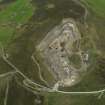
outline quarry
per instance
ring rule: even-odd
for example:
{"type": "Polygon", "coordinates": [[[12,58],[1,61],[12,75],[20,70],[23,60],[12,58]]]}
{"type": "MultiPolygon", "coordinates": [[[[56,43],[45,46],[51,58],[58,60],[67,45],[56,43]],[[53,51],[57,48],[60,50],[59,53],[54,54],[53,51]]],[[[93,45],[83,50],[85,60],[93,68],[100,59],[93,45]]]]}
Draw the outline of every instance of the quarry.
{"type": "MultiPolygon", "coordinates": [[[[54,85],[54,89],[60,86],[66,87],[64,86],[71,86],[78,82],[79,81],[80,75],[79,76],[80,69],[78,70],[70,64],[69,56],[71,56],[73,52],[72,51],[72,47],[73,43],[77,41],[78,42],[81,38],[81,36],[78,29],[76,25],[76,22],[72,19],[63,19],[60,25],[58,25],[50,31],[37,47],[37,49],[40,53],[40,54],[44,60],[45,63],[47,67],[52,74],[58,82],[54,85]]],[[[81,56],[81,60],[82,62],[82,58],[81,56]]]]}

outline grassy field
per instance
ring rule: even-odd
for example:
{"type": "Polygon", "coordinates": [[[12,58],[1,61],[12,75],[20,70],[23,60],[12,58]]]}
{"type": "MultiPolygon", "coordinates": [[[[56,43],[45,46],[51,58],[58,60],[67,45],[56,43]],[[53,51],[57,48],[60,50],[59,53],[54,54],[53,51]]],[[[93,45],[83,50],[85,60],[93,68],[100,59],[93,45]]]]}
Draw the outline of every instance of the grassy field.
{"type": "Polygon", "coordinates": [[[21,23],[21,24],[27,21],[27,19],[29,19],[31,15],[32,17],[33,9],[29,1],[31,0],[17,0],[17,1],[11,4],[6,8],[3,8],[5,9],[1,11],[0,14],[0,24],[3,23],[7,24],[9,22],[15,22],[16,24],[21,23]]]}
{"type": "Polygon", "coordinates": [[[16,29],[17,26],[22,24],[26,23],[28,19],[32,16],[33,12],[33,9],[30,3],[30,0],[18,0],[13,3],[9,4],[10,5],[6,8],[5,8],[1,11],[0,12],[0,42],[4,45],[8,44],[6,43],[9,42],[11,37],[16,29]]]}
{"type": "Polygon", "coordinates": [[[103,17],[104,16],[105,18],[105,0],[84,0],[93,11],[98,15],[103,17]]]}
{"type": "Polygon", "coordinates": [[[8,41],[9,39],[10,41],[11,36],[13,33],[14,29],[9,27],[0,27],[0,43],[1,41],[2,45],[5,45],[8,41]]]}
{"type": "Polygon", "coordinates": [[[51,94],[47,96],[46,95],[46,100],[44,105],[104,105],[104,100],[103,100],[105,97],[101,98],[103,99],[98,99],[98,96],[96,95],[71,95],[67,94],[69,95],[65,94],[67,95],[61,94],[51,94]]]}

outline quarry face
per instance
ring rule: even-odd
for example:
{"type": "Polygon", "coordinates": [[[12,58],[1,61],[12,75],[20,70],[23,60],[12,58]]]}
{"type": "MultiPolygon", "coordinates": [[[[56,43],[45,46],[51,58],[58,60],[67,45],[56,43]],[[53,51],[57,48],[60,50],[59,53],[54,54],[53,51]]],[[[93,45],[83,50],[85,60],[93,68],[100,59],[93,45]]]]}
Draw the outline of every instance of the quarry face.
{"type": "MultiPolygon", "coordinates": [[[[40,43],[37,47],[37,49],[40,53],[40,54],[44,60],[44,62],[48,69],[52,74],[54,77],[58,82],[56,83],[54,88],[58,87],[59,86],[68,87],[66,86],[71,86],[77,83],[80,79],[80,74],[79,74],[81,69],[76,69],[73,65],[70,64],[70,62],[69,58],[72,54],[72,47],[73,43],[80,41],[81,37],[80,33],[77,27],[76,22],[72,19],[63,19],[61,23],[51,30],[46,36],[40,43]]],[[[79,57],[80,55],[81,59],[82,64],[83,63],[81,67],[82,68],[85,64],[86,63],[82,62],[83,60],[80,53],[79,57]]]]}

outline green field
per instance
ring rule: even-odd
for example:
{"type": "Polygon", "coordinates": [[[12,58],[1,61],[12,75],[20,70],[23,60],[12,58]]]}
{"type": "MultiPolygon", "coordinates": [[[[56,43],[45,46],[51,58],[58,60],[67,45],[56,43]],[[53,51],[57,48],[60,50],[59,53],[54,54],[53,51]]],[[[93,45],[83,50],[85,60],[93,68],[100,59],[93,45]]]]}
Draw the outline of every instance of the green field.
{"type": "Polygon", "coordinates": [[[62,94],[51,94],[47,96],[46,97],[45,104],[43,105],[104,105],[104,100],[105,96],[100,99],[99,100],[97,95],[74,95],[64,94],[66,95],[62,94]]]}
{"type": "Polygon", "coordinates": [[[98,16],[105,17],[105,0],[85,0],[85,1],[88,5],[98,16]]]}
{"type": "Polygon", "coordinates": [[[6,42],[7,44],[8,41],[8,39],[9,41],[13,33],[14,29],[9,27],[0,27],[0,41],[4,46],[6,42]]]}
{"type": "Polygon", "coordinates": [[[7,24],[9,22],[13,22],[11,23],[15,22],[16,24],[21,23],[21,24],[27,21],[30,17],[31,15],[32,17],[33,9],[30,3],[30,0],[18,0],[16,1],[15,2],[10,4],[8,7],[3,9],[0,13],[0,24],[3,23],[7,24]]]}
{"type": "Polygon", "coordinates": [[[16,0],[16,1],[10,4],[5,8],[2,8],[4,9],[0,11],[0,42],[4,45],[8,44],[6,43],[10,41],[11,36],[13,36],[14,32],[16,29],[17,26],[18,28],[18,25],[21,25],[27,22],[28,19],[32,16],[34,8],[33,10],[33,8],[30,3],[30,0],[16,0]]]}

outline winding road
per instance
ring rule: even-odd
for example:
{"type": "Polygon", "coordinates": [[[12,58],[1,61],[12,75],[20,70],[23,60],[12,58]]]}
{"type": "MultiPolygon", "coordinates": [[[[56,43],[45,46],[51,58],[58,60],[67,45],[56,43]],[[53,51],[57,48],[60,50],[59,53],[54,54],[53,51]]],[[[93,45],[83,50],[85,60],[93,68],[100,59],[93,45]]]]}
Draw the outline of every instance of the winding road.
{"type": "MultiPolygon", "coordinates": [[[[9,75],[13,75],[14,73],[18,73],[23,77],[24,77],[23,83],[26,87],[27,88],[29,89],[26,90],[32,90],[30,89],[34,87],[32,87],[28,85],[30,84],[36,87],[37,85],[38,89],[37,87],[38,92],[39,90],[43,92],[43,91],[51,93],[58,93],[65,94],[78,95],[82,95],[86,94],[84,95],[89,94],[99,94],[99,97],[97,98],[101,98],[105,91],[105,88],[99,90],[89,91],[85,91],[73,92],[61,91],[57,89],[56,90],[52,88],[49,88],[40,84],[36,83],[31,80],[25,75],[13,64],[11,63],[13,62],[9,61],[7,57],[6,57],[4,52],[2,48],[2,54],[1,52],[2,55],[1,56],[4,61],[15,70],[14,72],[10,72],[6,73],[0,75],[0,77],[3,77],[9,75]],[[29,88],[27,87],[31,87],[29,88]]],[[[38,67],[39,73],[39,75],[40,77],[43,82],[47,83],[48,82],[44,80],[41,74],[41,70],[40,66],[37,61],[38,60],[34,60],[36,59],[32,56],[31,58],[35,61],[34,64],[35,62],[38,67]]],[[[8,88],[7,86],[7,90],[6,95],[8,92],[8,88]]],[[[35,94],[35,91],[34,92],[35,94]]]]}
{"type": "MultiPolygon", "coordinates": [[[[78,91],[78,92],[66,92],[66,91],[55,90],[36,83],[29,79],[28,77],[24,75],[22,72],[20,72],[20,70],[14,65],[5,56],[2,56],[3,59],[7,64],[9,64],[15,71],[25,78],[25,81],[29,82],[29,84],[31,84],[31,85],[35,86],[35,87],[38,86],[40,89],[37,89],[42,91],[50,92],[50,93],[55,92],[55,93],[62,93],[62,94],[71,94],[71,95],[83,95],[83,94],[99,94],[100,95],[101,94],[101,96],[104,94],[105,91],[105,88],[104,89],[96,90],[95,91],[78,91]]],[[[29,86],[26,82],[23,81],[25,85],[25,86],[29,86]]],[[[40,71],[40,66],[38,67],[40,71]]],[[[41,74],[40,75],[41,78],[44,79],[41,77],[41,74]]],[[[45,80],[43,80],[45,82],[45,80]]],[[[39,72],[39,73],[41,73],[39,72]]],[[[35,58],[34,58],[35,59],[35,58]]],[[[39,64],[38,64],[39,65],[39,64]]],[[[11,73],[10,73],[11,74],[11,73]]]]}

